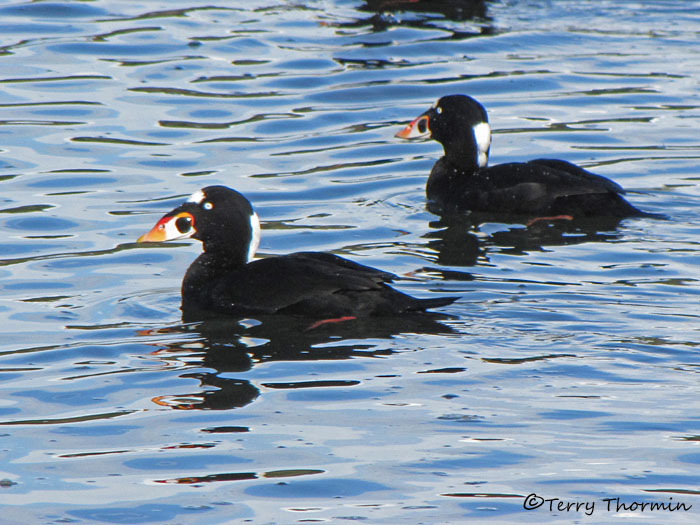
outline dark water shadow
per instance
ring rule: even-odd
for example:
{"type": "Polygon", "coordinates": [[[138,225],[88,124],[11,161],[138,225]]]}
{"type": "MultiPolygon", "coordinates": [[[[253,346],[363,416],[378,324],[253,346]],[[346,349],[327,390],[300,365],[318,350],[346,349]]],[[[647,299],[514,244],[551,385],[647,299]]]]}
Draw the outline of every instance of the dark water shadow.
{"type": "Polygon", "coordinates": [[[490,24],[491,19],[488,15],[488,5],[491,0],[365,0],[365,2],[356,8],[359,14],[368,13],[366,17],[361,16],[353,21],[335,25],[346,28],[371,26],[373,32],[382,32],[394,26],[402,26],[423,29],[429,28],[447,30],[453,33],[449,39],[461,39],[483,35],[491,34],[495,31],[490,24]],[[464,22],[469,20],[480,22],[484,24],[481,28],[473,28],[469,31],[457,31],[443,26],[444,21],[464,22]]]}
{"type": "MultiPolygon", "coordinates": [[[[594,242],[609,242],[618,241],[625,235],[620,225],[623,219],[608,217],[589,217],[576,219],[540,220],[527,225],[523,224],[523,217],[500,214],[473,214],[469,215],[443,217],[428,224],[434,229],[422,237],[427,240],[427,246],[438,254],[438,262],[444,266],[475,266],[481,261],[488,260],[489,254],[495,252],[516,255],[523,255],[535,251],[543,251],[551,247],[573,245],[594,242]],[[486,224],[503,226],[493,233],[484,233],[486,224]]],[[[451,279],[463,280],[449,271],[444,272],[451,279]]]]}
{"type": "MultiPolygon", "coordinates": [[[[199,380],[201,389],[196,392],[174,395],[164,394],[151,399],[158,405],[183,410],[224,410],[243,407],[256,400],[261,394],[260,389],[248,379],[227,377],[229,373],[248,373],[254,366],[271,361],[313,361],[387,357],[393,354],[393,350],[384,347],[379,343],[399,334],[449,334],[455,331],[441,321],[450,316],[429,313],[398,317],[354,319],[338,323],[319,324],[307,318],[287,316],[262,316],[256,320],[219,317],[157,330],[161,334],[189,334],[187,342],[175,342],[164,345],[151,355],[164,360],[176,359],[187,368],[197,369],[179,377],[199,380]]],[[[350,380],[325,380],[321,378],[307,381],[287,382],[266,382],[261,385],[269,389],[294,389],[316,387],[352,386],[361,382],[350,380]]]]}

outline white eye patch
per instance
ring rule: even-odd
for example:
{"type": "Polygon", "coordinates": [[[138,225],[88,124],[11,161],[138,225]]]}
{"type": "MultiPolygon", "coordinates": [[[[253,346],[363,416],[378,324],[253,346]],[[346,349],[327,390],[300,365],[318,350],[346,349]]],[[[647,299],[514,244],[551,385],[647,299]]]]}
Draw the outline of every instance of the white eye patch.
{"type": "Polygon", "coordinates": [[[191,237],[196,231],[194,227],[193,218],[189,213],[182,213],[172,217],[165,217],[159,221],[155,228],[155,229],[162,238],[156,240],[164,241],[177,240],[191,237]]]}

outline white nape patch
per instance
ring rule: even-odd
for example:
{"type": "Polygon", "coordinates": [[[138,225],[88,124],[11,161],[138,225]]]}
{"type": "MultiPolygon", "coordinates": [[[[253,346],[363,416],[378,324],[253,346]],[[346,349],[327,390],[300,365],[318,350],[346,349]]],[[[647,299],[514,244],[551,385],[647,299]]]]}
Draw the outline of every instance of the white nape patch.
{"type": "Polygon", "coordinates": [[[491,139],[491,132],[489,124],[486,122],[482,122],[473,126],[473,131],[477,146],[478,162],[479,167],[485,167],[488,162],[488,157],[491,139]]]}
{"type": "Polygon", "coordinates": [[[197,204],[201,204],[206,197],[203,191],[199,190],[195,192],[187,199],[187,202],[195,203],[197,204]]]}
{"type": "Polygon", "coordinates": [[[248,252],[248,261],[253,260],[260,243],[261,232],[261,228],[259,219],[258,214],[254,212],[250,217],[251,237],[248,252]]]}

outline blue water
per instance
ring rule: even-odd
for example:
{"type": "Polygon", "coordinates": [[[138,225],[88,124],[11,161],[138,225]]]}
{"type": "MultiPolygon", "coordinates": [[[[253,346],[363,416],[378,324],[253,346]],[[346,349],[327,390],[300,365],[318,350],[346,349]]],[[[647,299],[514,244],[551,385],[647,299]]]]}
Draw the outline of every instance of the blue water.
{"type": "Polygon", "coordinates": [[[96,2],[6,2],[0,5],[0,269],[0,496],[3,523],[274,523],[362,521],[366,523],[554,522],[698,523],[700,509],[699,326],[700,182],[700,1],[631,2],[502,0],[454,10],[455,3],[387,3],[344,0],[303,2],[96,2]],[[346,331],[309,332],[292,323],[269,329],[255,321],[182,325],[178,291],[184,271],[201,248],[194,241],[151,247],[134,241],[186,195],[209,184],[228,184],[250,197],[263,221],[262,254],[324,249],[407,277],[397,287],[418,297],[460,296],[438,324],[364,323],[346,331]],[[400,142],[393,133],[444,94],[470,93],[487,107],[493,129],[492,163],[547,156],[576,162],[624,185],[631,203],[669,219],[635,219],[568,229],[560,225],[444,224],[425,209],[425,177],[442,150],[436,142],[400,142]],[[633,507],[642,501],[693,506],[672,511],[633,507]],[[595,504],[592,513],[557,503],[595,504]]]}

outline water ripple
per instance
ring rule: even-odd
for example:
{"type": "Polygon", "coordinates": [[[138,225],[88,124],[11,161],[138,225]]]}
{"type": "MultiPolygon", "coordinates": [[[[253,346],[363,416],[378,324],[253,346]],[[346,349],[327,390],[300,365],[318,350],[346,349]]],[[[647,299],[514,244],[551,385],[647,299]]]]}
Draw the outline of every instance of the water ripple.
{"type": "MultiPolygon", "coordinates": [[[[79,519],[105,522],[363,520],[379,523],[534,519],[546,523],[582,514],[522,510],[522,498],[531,492],[573,501],[602,496],[692,503],[697,484],[697,421],[698,257],[698,12],[693,2],[670,0],[639,8],[639,3],[374,1],[215,5],[197,0],[184,3],[94,2],[20,2],[0,7],[0,84],[5,94],[0,109],[0,229],[0,318],[5,326],[0,344],[1,414],[6,461],[0,484],[10,498],[2,517],[20,523],[79,519]],[[422,322],[360,320],[346,327],[314,327],[299,319],[246,319],[183,323],[179,306],[182,274],[201,248],[195,243],[143,246],[133,241],[187,195],[208,184],[227,184],[248,195],[263,221],[262,255],[304,250],[326,250],[397,273],[399,289],[420,297],[456,294],[460,300],[422,322]],[[425,179],[442,148],[434,142],[398,142],[393,133],[443,95],[459,92],[474,95],[487,107],[493,132],[492,163],[556,155],[620,182],[632,203],[667,218],[514,225],[502,218],[449,223],[425,210],[425,179]]],[[[692,513],[674,513],[679,522],[694,523],[692,513]]],[[[598,522],[614,515],[595,510],[598,522]]],[[[664,513],[635,516],[663,520],[664,513]]]]}

